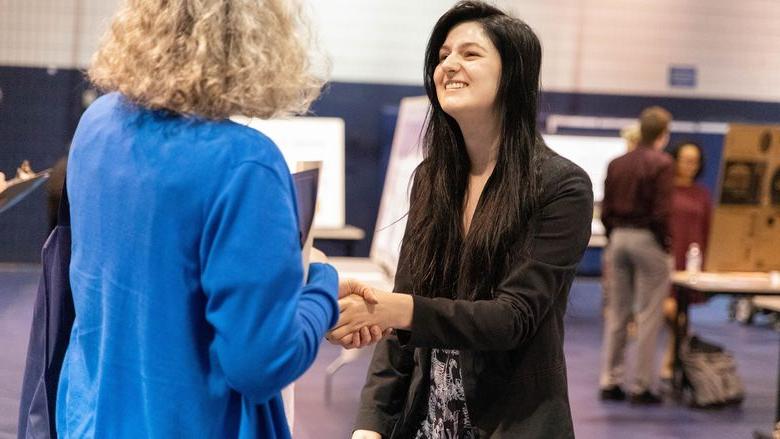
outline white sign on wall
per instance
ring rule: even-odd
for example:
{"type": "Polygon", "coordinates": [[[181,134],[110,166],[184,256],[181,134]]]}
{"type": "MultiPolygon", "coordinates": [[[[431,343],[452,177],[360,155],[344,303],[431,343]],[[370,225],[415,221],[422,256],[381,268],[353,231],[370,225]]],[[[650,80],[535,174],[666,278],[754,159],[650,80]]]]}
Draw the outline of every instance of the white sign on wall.
{"type": "Polygon", "coordinates": [[[343,119],[326,117],[297,117],[288,119],[264,120],[255,118],[233,117],[234,121],[258,130],[273,140],[283,154],[291,172],[296,172],[302,162],[322,162],[317,205],[313,228],[340,228],[345,226],[345,167],[344,163],[345,137],[345,127],[343,119]]]}
{"type": "Polygon", "coordinates": [[[543,137],[548,146],[557,153],[573,162],[585,170],[592,182],[595,203],[600,202],[603,198],[607,167],[612,160],[626,153],[627,149],[625,141],[619,137],[604,137],[544,134],[543,137]]]}

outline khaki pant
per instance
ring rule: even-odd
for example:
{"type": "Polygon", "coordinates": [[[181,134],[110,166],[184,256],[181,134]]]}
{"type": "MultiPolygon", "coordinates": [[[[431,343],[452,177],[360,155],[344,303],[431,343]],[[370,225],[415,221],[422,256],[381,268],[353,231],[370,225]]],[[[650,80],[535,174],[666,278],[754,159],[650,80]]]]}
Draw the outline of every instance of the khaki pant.
{"type": "Polygon", "coordinates": [[[656,374],[655,355],[659,332],[663,323],[663,303],[669,293],[670,279],[670,271],[669,256],[657,242],[649,230],[641,229],[619,228],[612,231],[607,249],[608,255],[605,259],[610,262],[607,293],[600,386],[604,388],[614,385],[624,385],[624,355],[627,342],[627,324],[633,314],[637,327],[637,351],[635,379],[631,391],[638,393],[649,390],[656,374]]]}

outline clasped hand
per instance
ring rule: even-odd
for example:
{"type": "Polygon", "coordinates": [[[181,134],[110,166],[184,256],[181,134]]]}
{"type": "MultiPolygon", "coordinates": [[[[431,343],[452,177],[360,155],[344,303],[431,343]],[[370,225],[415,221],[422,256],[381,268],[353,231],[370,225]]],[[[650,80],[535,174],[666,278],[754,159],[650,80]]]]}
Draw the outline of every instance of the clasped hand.
{"type": "Polygon", "coordinates": [[[377,342],[392,331],[389,313],[382,299],[387,299],[389,293],[376,291],[366,285],[354,280],[348,279],[339,283],[339,309],[340,315],[337,325],[325,336],[331,343],[340,345],[348,349],[364,347],[377,342]]]}

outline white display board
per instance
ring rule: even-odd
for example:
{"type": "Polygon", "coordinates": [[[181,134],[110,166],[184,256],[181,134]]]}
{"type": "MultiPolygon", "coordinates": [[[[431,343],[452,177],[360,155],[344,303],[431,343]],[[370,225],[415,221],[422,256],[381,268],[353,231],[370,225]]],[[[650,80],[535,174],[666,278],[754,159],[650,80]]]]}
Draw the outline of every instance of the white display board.
{"type": "Polygon", "coordinates": [[[429,103],[427,97],[402,98],[397,120],[375,229],[370,254],[371,259],[392,277],[394,276],[400,253],[400,247],[406,225],[412,174],[423,158],[421,143],[422,134],[429,103]]]}
{"type": "MultiPolygon", "coordinates": [[[[423,158],[422,154],[421,139],[429,104],[427,97],[415,97],[402,99],[397,121],[381,200],[370,255],[371,259],[382,267],[390,276],[394,276],[400,252],[400,247],[406,225],[412,176],[414,170],[423,158]]],[[[545,141],[551,149],[575,163],[584,169],[592,181],[595,201],[602,201],[607,167],[610,161],[626,152],[626,144],[621,137],[603,137],[560,135],[543,135],[545,141]]],[[[593,234],[603,234],[603,227],[597,219],[593,221],[593,234]]]]}
{"type": "Polygon", "coordinates": [[[615,158],[626,153],[627,149],[625,141],[619,137],[603,137],[543,134],[543,137],[548,146],[557,153],[575,163],[585,170],[592,182],[595,202],[600,202],[603,198],[605,177],[608,165],[615,158]]]}
{"type": "Polygon", "coordinates": [[[274,141],[284,156],[291,173],[299,170],[299,163],[308,162],[322,162],[317,205],[313,228],[343,228],[345,223],[345,127],[343,119],[326,117],[298,117],[287,119],[263,120],[255,118],[233,117],[232,120],[260,131],[274,141]]]}

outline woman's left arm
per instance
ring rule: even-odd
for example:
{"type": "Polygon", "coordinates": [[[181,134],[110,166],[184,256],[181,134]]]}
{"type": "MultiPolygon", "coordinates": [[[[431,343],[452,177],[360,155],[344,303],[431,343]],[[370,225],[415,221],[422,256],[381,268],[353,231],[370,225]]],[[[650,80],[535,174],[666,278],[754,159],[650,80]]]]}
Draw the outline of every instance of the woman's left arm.
{"type": "Polygon", "coordinates": [[[563,167],[550,172],[545,172],[545,188],[550,188],[543,195],[535,231],[531,237],[529,257],[522,259],[505,277],[495,289],[495,299],[474,301],[404,295],[397,293],[377,293],[378,304],[366,306],[356,298],[340,301],[341,319],[333,333],[334,338],[354,331],[356,327],[368,324],[396,327],[400,342],[420,347],[479,350],[508,350],[516,348],[532,336],[557,300],[566,298],[567,288],[590,239],[593,202],[591,183],[586,173],[568,162],[563,167]]]}

